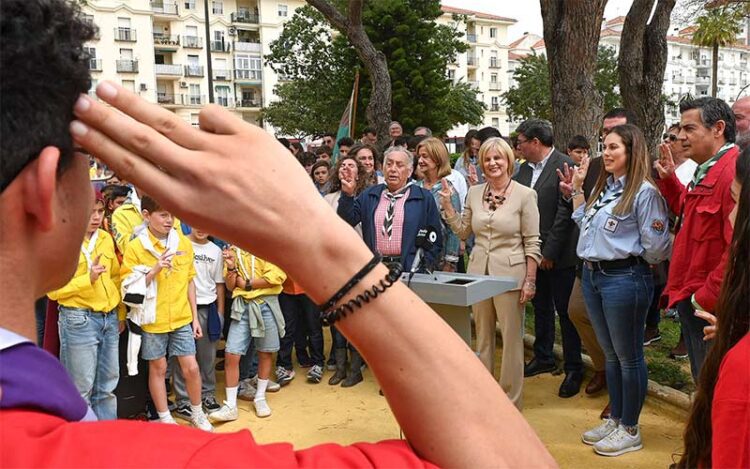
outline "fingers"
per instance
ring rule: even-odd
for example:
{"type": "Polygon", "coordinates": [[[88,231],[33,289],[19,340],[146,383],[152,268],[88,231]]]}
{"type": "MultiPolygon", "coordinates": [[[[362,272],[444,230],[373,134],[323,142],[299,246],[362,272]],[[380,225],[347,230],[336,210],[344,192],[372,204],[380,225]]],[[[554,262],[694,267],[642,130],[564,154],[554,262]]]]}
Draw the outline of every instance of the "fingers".
{"type": "Polygon", "coordinates": [[[94,263],[92,264],[98,265],[100,261],[101,257],[101,254],[99,254],[95,259],[94,263]]]}
{"type": "Polygon", "coordinates": [[[146,101],[134,93],[111,81],[104,81],[97,86],[97,95],[106,102],[118,109],[127,115],[153,129],[181,147],[196,149],[206,148],[207,137],[175,114],[160,106],[146,101]]]}
{"type": "Polygon", "coordinates": [[[245,122],[217,105],[211,104],[201,110],[199,117],[199,123],[201,129],[211,133],[223,135],[230,135],[238,133],[248,128],[245,122]]]}
{"type": "MultiPolygon", "coordinates": [[[[565,177],[561,171],[559,170],[561,169],[556,169],[556,172],[558,177],[561,182],[565,182],[565,177]]],[[[567,167],[567,164],[566,165],[567,167]]]]}
{"type": "Polygon", "coordinates": [[[704,311],[696,310],[694,313],[694,315],[706,321],[711,325],[715,325],[717,321],[716,316],[710,313],[704,311]]]}

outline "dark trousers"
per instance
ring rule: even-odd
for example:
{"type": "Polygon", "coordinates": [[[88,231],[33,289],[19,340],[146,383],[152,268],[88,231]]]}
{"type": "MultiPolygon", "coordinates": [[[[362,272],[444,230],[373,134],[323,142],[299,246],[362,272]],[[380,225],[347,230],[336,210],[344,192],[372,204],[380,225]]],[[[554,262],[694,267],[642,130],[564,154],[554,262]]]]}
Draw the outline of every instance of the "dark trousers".
{"type": "Polygon", "coordinates": [[[575,279],[575,267],[561,269],[554,269],[549,271],[537,270],[537,288],[535,297],[532,301],[535,309],[535,329],[534,356],[540,362],[547,364],[554,363],[553,347],[555,336],[555,313],[557,312],[561,328],[565,372],[582,371],[581,342],[579,335],[568,315],[568,305],[575,279]]]}
{"type": "Polygon", "coordinates": [[[334,325],[330,327],[332,337],[332,341],[334,349],[347,348],[348,342],[346,338],[334,325]]]}
{"type": "Polygon", "coordinates": [[[660,322],[660,301],[661,295],[666,285],[661,285],[655,285],[653,297],[646,317],[646,328],[657,328],[660,322]]]}
{"type": "Polygon", "coordinates": [[[677,309],[681,325],[681,329],[688,353],[691,369],[691,373],[694,380],[697,384],[699,374],[709,349],[713,341],[703,341],[704,333],[702,329],[710,324],[706,321],[694,315],[695,311],[692,305],[691,299],[688,298],[677,303],[677,309]]]}
{"type": "Polygon", "coordinates": [[[38,347],[43,347],[44,343],[44,337],[46,317],[47,303],[47,297],[42,297],[35,301],[35,317],[36,321],[37,343],[38,347]]]}
{"type": "MultiPolygon", "coordinates": [[[[304,325],[308,332],[310,349],[310,357],[313,364],[323,366],[324,360],[323,352],[324,348],[322,329],[319,313],[315,304],[305,294],[295,295],[282,293],[278,296],[285,322],[285,336],[281,339],[280,348],[277,358],[277,366],[281,366],[290,370],[293,368],[291,357],[293,344],[298,340],[297,331],[304,325]]],[[[303,337],[304,345],[297,343],[298,360],[300,360],[300,347],[307,348],[307,339],[303,337]]]]}

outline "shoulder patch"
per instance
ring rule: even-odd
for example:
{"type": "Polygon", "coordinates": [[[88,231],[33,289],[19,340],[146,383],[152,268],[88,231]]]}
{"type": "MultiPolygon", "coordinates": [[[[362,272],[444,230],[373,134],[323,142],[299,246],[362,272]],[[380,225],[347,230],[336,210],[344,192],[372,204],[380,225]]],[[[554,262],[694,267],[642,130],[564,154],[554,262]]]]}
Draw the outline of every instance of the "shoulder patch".
{"type": "Polygon", "coordinates": [[[662,234],[665,230],[665,225],[663,221],[659,219],[654,219],[651,224],[651,228],[658,233],[662,234]]]}

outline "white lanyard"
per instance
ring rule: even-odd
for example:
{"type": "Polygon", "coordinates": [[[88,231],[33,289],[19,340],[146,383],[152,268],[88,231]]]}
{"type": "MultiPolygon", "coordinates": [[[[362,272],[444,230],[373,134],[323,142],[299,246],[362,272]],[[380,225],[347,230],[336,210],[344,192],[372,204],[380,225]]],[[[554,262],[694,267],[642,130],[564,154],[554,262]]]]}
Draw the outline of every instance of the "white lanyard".
{"type": "MultiPolygon", "coordinates": [[[[160,259],[163,254],[158,253],[155,249],[148,234],[149,233],[148,229],[145,229],[140,232],[138,236],[144,248],[152,254],[156,259],[160,259]]],[[[165,252],[170,252],[173,254],[177,254],[176,250],[178,246],[179,240],[176,230],[172,228],[169,233],[166,240],[166,247],[165,252]]]]}
{"type": "Polygon", "coordinates": [[[81,251],[85,258],[87,263],[88,269],[90,270],[92,266],[92,260],[91,256],[95,248],[98,236],[98,228],[92,235],[90,239],[87,244],[85,242],[81,247],[81,251]]]}
{"type": "Polygon", "coordinates": [[[243,276],[246,280],[251,281],[254,279],[255,261],[255,256],[251,254],[251,272],[249,276],[240,251],[238,247],[234,247],[239,267],[243,274],[243,276]]]}

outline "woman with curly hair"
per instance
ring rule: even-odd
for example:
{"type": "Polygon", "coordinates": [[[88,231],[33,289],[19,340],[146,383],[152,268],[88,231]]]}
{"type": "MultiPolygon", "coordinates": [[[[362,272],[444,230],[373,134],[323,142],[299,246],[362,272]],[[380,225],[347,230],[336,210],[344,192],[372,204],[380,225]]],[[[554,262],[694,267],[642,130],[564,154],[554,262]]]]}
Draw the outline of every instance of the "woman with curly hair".
{"type": "Polygon", "coordinates": [[[358,143],[353,146],[349,151],[349,155],[353,155],[362,165],[364,169],[364,173],[359,173],[366,175],[365,179],[365,187],[368,187],[385,182],[381,171],[381,156],[379,151],[374,145],[358,143]]]}
{"type": "MultiPolygon", "coordinates": [[[[700,373],[696,395],[684,435],[685,451],[676,467],[682,468],[705,467],[750,467],[750,272],[747,267],[750,263],[750,149],[745,149],[737,159],[735,179],[730,187],[731,196],[737,204],[729,216],[734,232],[724,279],[717,307],[717,319],[701,311],[695,312],[710,322],[716,322],[714,343],[709,351],[700,373]]],[[[710,339],[713,326],[708,326],[703,330],[708,333],[705,339],[710,339]]]]}

